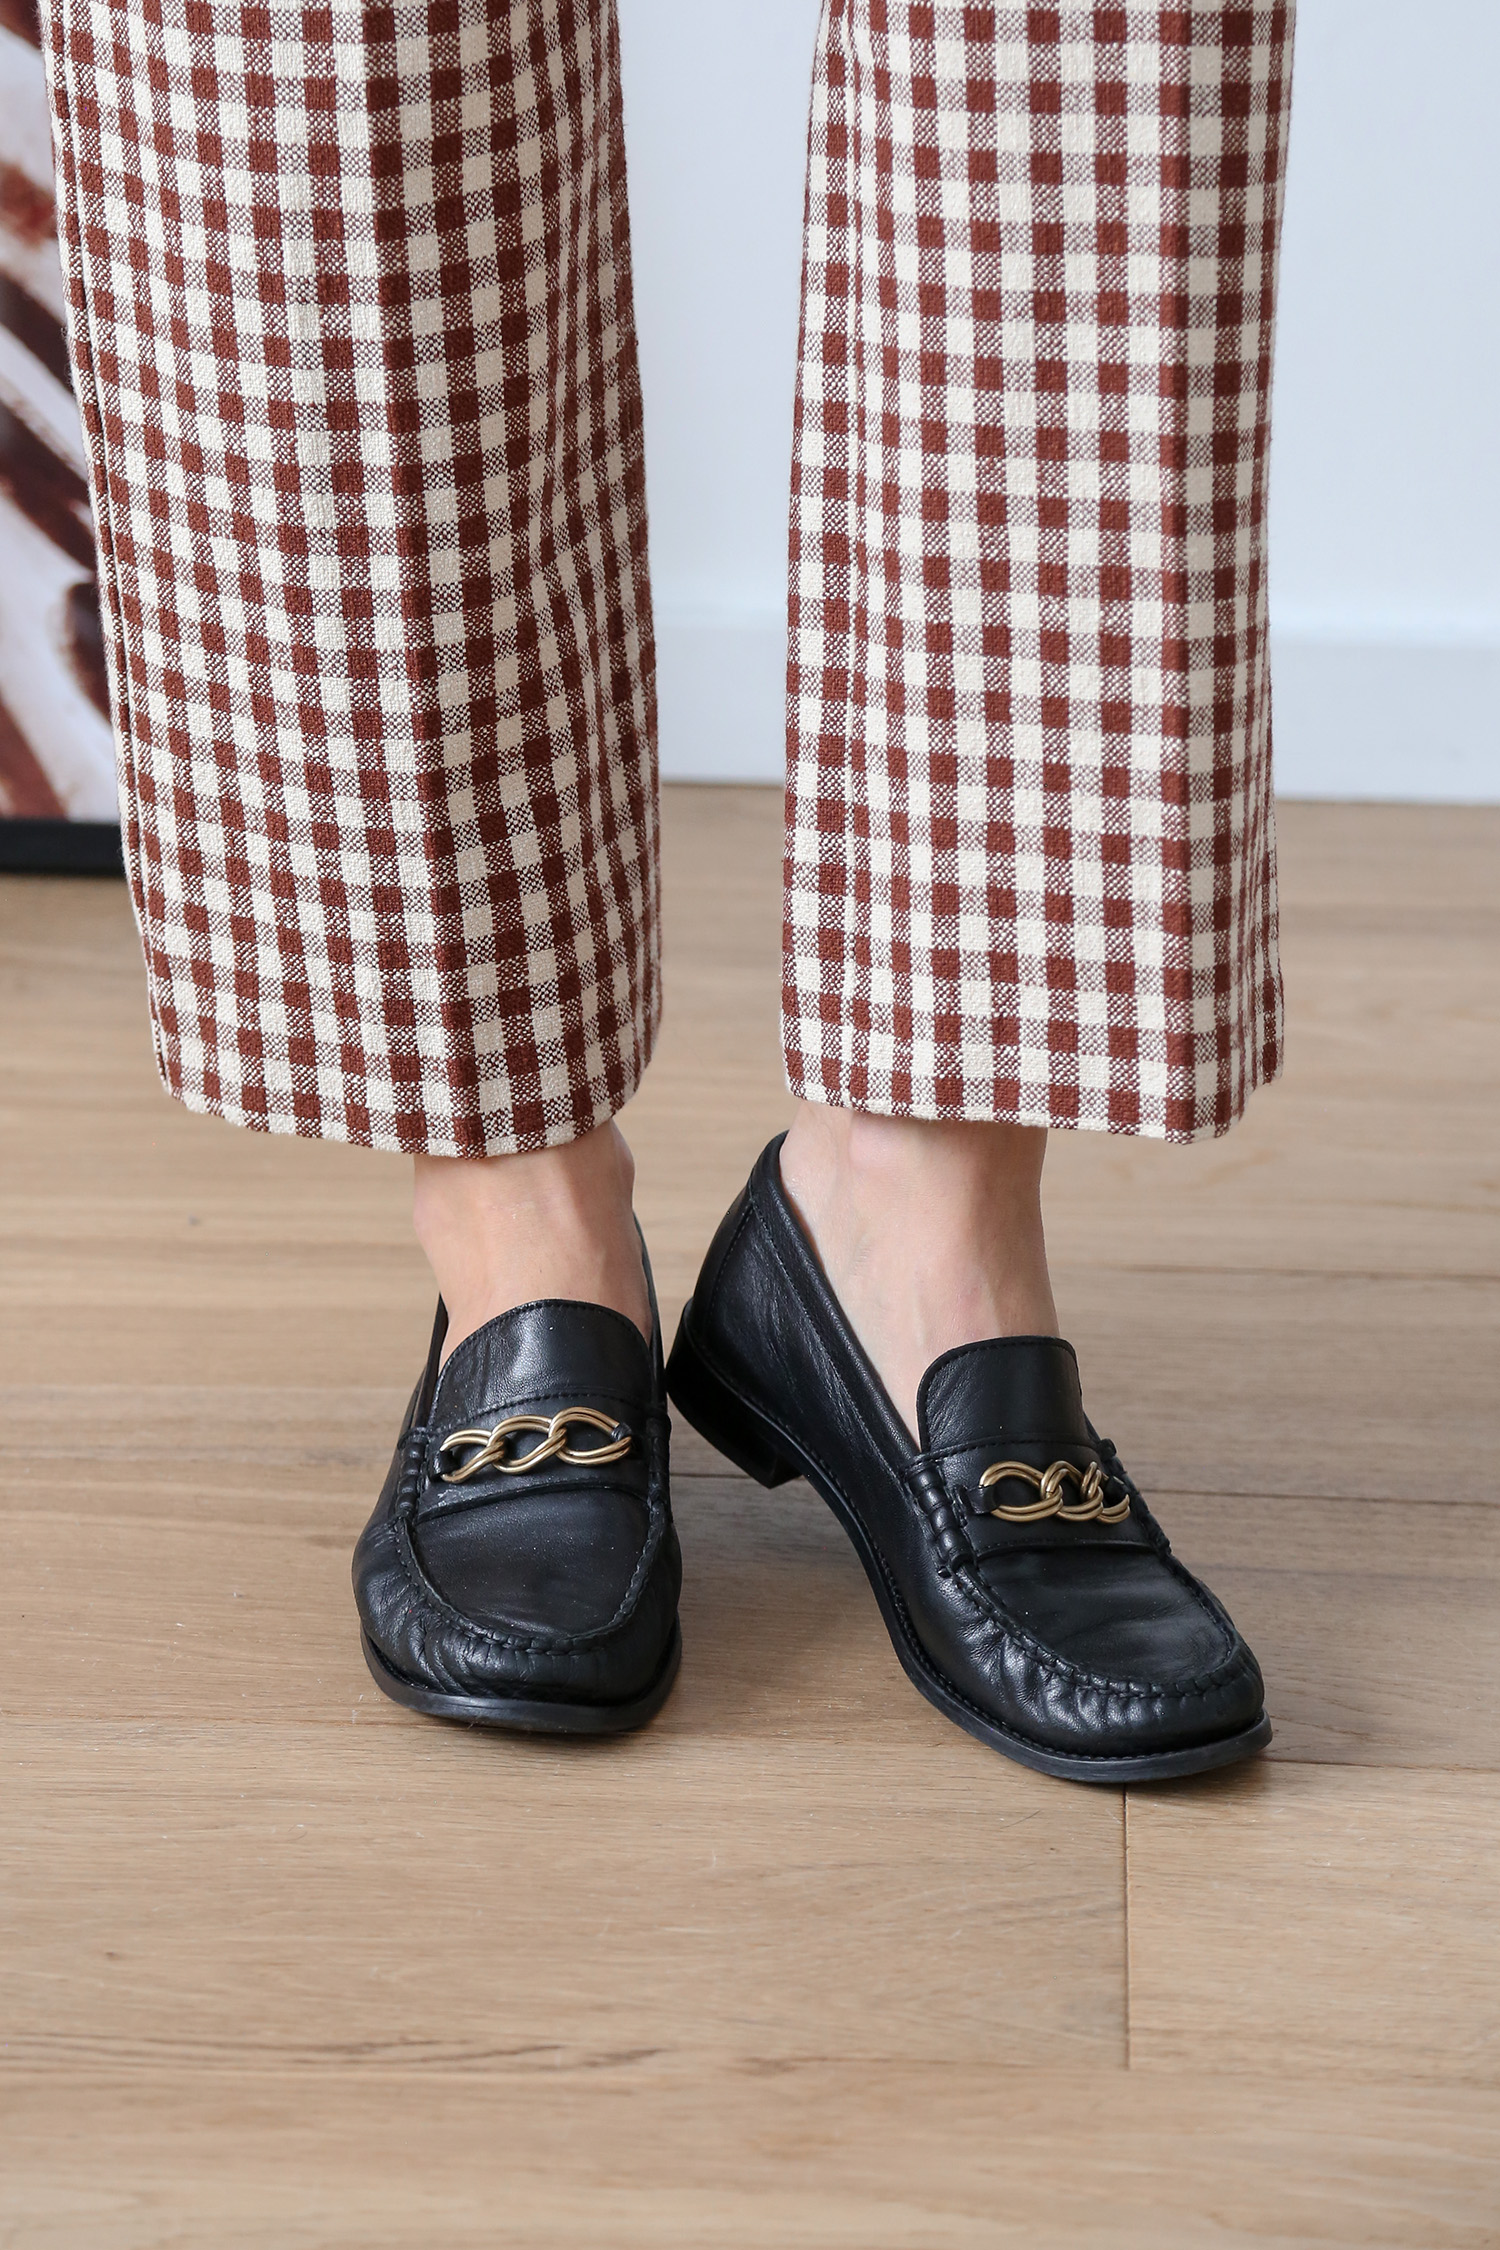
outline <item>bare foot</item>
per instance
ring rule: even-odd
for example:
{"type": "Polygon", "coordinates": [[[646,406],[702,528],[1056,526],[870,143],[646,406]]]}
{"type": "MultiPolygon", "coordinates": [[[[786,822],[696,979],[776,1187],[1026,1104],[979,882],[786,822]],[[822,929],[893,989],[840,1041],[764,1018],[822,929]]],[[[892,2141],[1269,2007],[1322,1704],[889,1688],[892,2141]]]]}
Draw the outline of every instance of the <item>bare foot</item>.
{"type": "Polygon", "coordinates": [[[422,1156],[415,1158],[414,1225],[450,1315],[445,1354],[495,1315],[538,1298],[562,1298],[609,1306],[635,1322],[649,1341],[651,1322],[644,1270],[632,1213],[633,1159],[619,1130],[609,1122],[570,1144],[541,1152],[467,1160],[422,1156]]]}
{"type": "Polygon", "coordinates": [[[915,1432],[917,1388],[929,1364],[945,1350],[999,1336],[1059,1333],[1048,1271],[1040,1199],[1046,1130],[998,1124],[925,1122],[800,1103],[781,1153],[781,1176],[796,1213],[849,1320],[901,1414],[915,1432]]]}

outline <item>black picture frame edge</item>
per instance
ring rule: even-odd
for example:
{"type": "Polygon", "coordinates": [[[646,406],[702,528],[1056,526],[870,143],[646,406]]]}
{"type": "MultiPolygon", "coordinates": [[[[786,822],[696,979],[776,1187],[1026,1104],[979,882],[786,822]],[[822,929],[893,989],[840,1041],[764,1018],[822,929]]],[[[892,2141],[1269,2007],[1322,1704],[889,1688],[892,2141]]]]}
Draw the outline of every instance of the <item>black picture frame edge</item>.
{"type": "Polygon", "coordinates": [[[124,872],[120,829],[117,823],[35,818],[0,818],[0,874],[62,874],[123,878],[124,872]]]}

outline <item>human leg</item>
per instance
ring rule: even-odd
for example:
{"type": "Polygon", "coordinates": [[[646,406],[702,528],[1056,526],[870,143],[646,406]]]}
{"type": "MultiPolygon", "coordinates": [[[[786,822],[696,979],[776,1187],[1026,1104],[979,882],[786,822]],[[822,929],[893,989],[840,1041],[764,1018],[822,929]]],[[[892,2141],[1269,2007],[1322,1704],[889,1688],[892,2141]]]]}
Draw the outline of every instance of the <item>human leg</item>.
{"type": "Polygon", "coordinates": [[[362,1616],[382,1685],[504,1709],[508,1723],[598,1727],[647,1717],[675,1669],[676,1559],[644,1276],[629,1219],[629,1165],[610,1122],[645,1068],[658,1013],[654,687],[616,30],[611,0],[303,7],[47,3],[47,25],[75,372],[91,464],[128,869],[145,949],[156,1052],[165,1083],[188,1104],[258,1128],[352,1141],[420,1158],[419,1230],[462,1311],[435,1349],[355,1569],[362,1616]],[[480,1422],[506,1433],[493,1457],[445,1438],[480,1422]]]}
{"type": "MultiPolygon", "coordinates": [[[[1263,557],[1271,345],[1291,17],[1278,0],[1250,8],[993,10],[834,0],[815,89],[805,316],[794,493],[785,1036],[791,1086],[807,1102],[899,1118],[1084,1126],[1184,1140],[1225,1130],[1280,1057],[1263,557]]],[[[803,1112],[784,1151],[793,1195],[827,1213],[813,1235],[903,1402],[944,1319],[937,1304],[896,1333],[864,1287],[882,1261],[869,1241],[858,1258],[839,1216],[859,1195],[803,1112]]],[[[1004,1304],[1011,1231],[1040,1229],[1039,1166],[1016,1171],[1002,1135],[968,1135],[935,1260],[1004,1304]],[[962,1241],[970,1205],[998,1194],[1010,1217],[962,1241]]],[[[889,1177],[888,1296],[908,1249],[905,1193],[889,1177]]],[[[911,1195],[934,1160],[910,1131],[892,1139],[886,1170],[912,1164],[911,1195]]],[[[957,1300],[948,1341],[968,1340],[957,1300]]]]}
{"type": "Polygon", "coordinates": [[[997,9],[830,0],[814,102],[805,311],[793,501],[785,1044],[794,1093],[887,1114],[1089,1127],[1182,1140],[1225,1130],[1279,1058],[1264,556],[1269,384],[1291,36],[1286,0],[1242,6],[997,9]]]}
{"type": "Polygon", "coordinates": [[[463,1157],[557,1145],[613,1115],[639,1079],[658,1015],[654,697],[642,462],[613,10],[544,0],[522,10],[334,7],[318,31],[300,8],[114,10],[106,47],[97,10],[53,0],[48,25],[77,387],[91,456],[132,894],[142,929],[158,1058],[169,1087],[190,1104],[257,1127],[463,1157]]]}
{"type": "Polygon", "coordinates": [[[651,1315],[637,1234],[632,1217],[633,1160],[619,1129],[610,1121],[559,1148],[481,1160],[418,1156],[415,1161],[414,1225],[450,1316],[445,1353],[498,1314],[540,1297],[564,1297],[613,1308],[633,1321],[649,1339],[651,1315]]]}
{"type": "Polygon", "coordinates": [[[1040,1197],[1046,1132],[1009,1124],[891,1118],[829,1105],[802,1104],[781,1150],[781,1177],[825,1272],[908,1427],[915,1430],[918,1387],[925,1369],[945,1350],[996,1336],[1059,1333],[1048,1269],[1040,1197]]]}
{"type": "Polygon", "coordinates": [[[1183,1140],[1226,1130],[1280,1057],[1263,550],[1270,348],[1291,29],[1289,6],[979,8],[898,0],[827,0],[815,76],[792,544],[784,1034],[790,1084],[804,1105],[779,1153],[768,1151],[706,1260],[668,1373],[677,1403],[756,1475],[809,1474],[854,1536],[909,1672],[961,1724],[1049,1771],[1130,1779],[1218,1764],[1265,1740],[1258,1670],[1217,1603],[1177,1568],[1117,1458],[1086,1421],[1073,1354],[1055,1335],[1039,1206],[1041,1133],[1079,1126],[1183,1140]]]}

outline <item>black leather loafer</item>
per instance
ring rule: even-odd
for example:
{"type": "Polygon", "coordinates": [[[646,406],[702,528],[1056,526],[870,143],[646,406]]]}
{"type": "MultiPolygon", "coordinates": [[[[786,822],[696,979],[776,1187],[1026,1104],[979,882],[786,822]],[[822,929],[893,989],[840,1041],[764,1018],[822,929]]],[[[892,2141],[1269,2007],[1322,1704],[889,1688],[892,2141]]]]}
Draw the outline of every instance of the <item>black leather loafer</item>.
{"type": "Polygon", "coordinates": [[[710,1443],[765,1486],[804,1474],[844,1525],[864,1565],[902,1665],[919,1690],[962,1728],[1028,1767],[1075,1780],[1122,1784],[1194,1774],[1244,1758],[1270,1740],[1259,1667],[1219,1602],[1178,1563],[1111,1445],[1086,1420],[1073,1348],[1054,1337],[1000,1339],[947,1352],[926,1371],[920,1390],[918,1448],[845,1319],[781,1187],[778,1140],[768,1147],[714,1239],[666,1368],[670,1399],[710,1443]]]}
{"type": "Polygon", "coordinates": [[[459,1344],[439,1372],[447,1315],[440,1304],[426,1370],[413,1398],[382,1496],[354,1554],[353,1575],[368,1668],[386,1695],[420,1712],[473,1724],[530,1732],[601,1735],[637,1728],[661,1709],[682,1654],[677,1612],[682,1567],[669,1501],[668,1436],[659,1329],[649,1347],[631,1320],[602,1306],[547,1299],[502,1314],[459,1344]]]}

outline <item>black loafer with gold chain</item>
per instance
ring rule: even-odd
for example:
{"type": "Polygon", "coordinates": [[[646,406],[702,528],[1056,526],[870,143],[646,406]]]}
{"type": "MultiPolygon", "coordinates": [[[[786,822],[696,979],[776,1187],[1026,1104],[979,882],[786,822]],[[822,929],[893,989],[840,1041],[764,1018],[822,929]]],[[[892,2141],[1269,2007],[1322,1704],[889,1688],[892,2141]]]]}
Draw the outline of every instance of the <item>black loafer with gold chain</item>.
{"type": "Polygon", "coordinates": [[[447,1317],[440,1304],[427,1366],[415,1392],[380,1501],[355,1550],[353,1574],[368,1667],[384,1693],[419,1712],[468,1723],[529,1732],[598,1735],[628,1731],[655,1716],[672,1688],[682,1650],[676,1615],[682,1567],[669,1501],[668,1439],[659,1332],[649,1346],[631,1320],[598,1305],[546,1299],[504,1313],[461,1342],[440,1366],[447,1317]]]}
{"type": "Polygon", "coordinates": [[[1199,1773],[1251,1755],[1271,1738],[1257,1663],[1220,1603],[1180,1565],[1114,1450],[1087,1421],[1072,1347],[1053,1336],[995,1339],[946,1352],[929,1367],[918,1392],[919,1438],[914,1442],[832,1292],[780,1184],[779,1142],[771,1143],[717,1234],[684,1315],[666,1375],[674,1404],[714,1446],[766,1486],[805,1475],[846,1529],[865,1568],[900,1660],[919,1691],[963,1729],[1019,1762],[1057,1777],[1117,1785],[1199,1773]]]}

